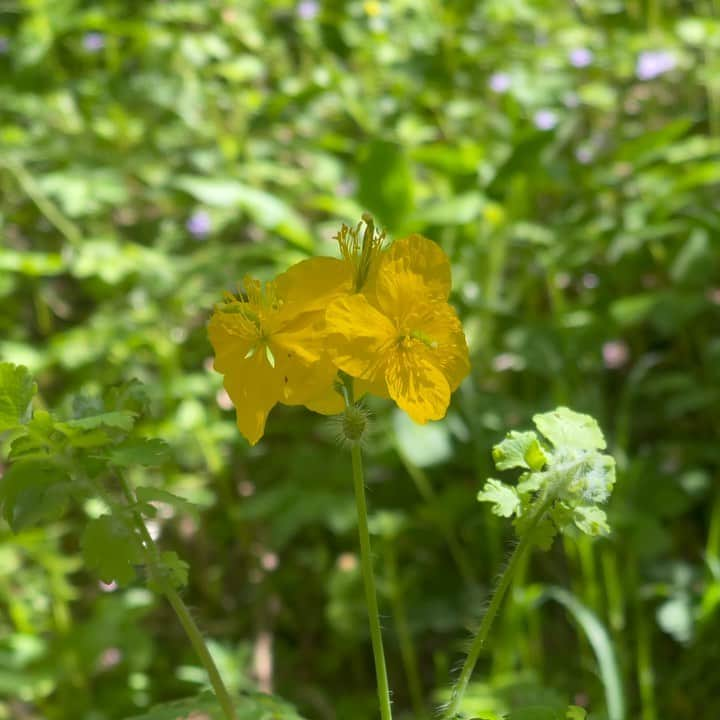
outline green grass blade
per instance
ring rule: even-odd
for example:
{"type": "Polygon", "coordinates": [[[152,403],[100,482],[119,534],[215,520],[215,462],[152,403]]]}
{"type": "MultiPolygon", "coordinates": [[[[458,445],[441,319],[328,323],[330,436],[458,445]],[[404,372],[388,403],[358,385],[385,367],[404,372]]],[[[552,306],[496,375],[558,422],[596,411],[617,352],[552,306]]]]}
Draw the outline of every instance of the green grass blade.
{"type": "Polygon", "coordinates": [[[626,720],[625,702],[622,687],[620,668],[614,651],[609,633],[598,617],[572,594],[562,588],[553,586],[545,588],[540,601],[554,600],[561,604],[573,617],[584,633],[590,644],[597,659],[599,671],[605,693],[608,716],[609,720],[626,720]]]}

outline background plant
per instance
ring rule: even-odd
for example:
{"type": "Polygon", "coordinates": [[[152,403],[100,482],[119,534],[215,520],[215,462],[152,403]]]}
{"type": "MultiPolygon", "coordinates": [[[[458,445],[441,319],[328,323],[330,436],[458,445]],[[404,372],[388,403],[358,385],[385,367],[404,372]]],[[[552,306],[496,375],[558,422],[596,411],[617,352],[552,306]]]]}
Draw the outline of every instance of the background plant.
{"type": "MultiPolygon", "coordinates": [[[[0,4],[0,356],[29,367],[40,388],[36,407],[71,419],[74,400],[137,377],[147,385],[152,413],[142,420],[142,434],[167,441],[170,460],[160,468],[134,469],[132,481],[187,497],[201,507],[198,519],[172,507],[155,518],[154,532],[194,568],[186,597],[223,665],[241,686],[271,685],[308,717],[365,720],[375,696],[345,461],[323,422],[292,408],[278,413],[266,438],[252,451],[237,439],[232,413],[209,366],[204,321],[221,288],[232,289],[245,271],[269,277],[312,252],[329,253],[336,228],[370,209],[393,237],[416,230],[441,243],[454,262],[454,295],[471,343],[473,370],[446,420],[423,431],[378,403],[366,461],[371,507],[393,512],[397,529],[383,537],[381,596],[397,716],[412,705],[406,678],[415,673],[426,707],[432,706],[503,560],[509,529],[472,499],[492,470],[489,450],[511,427],[528,427],[531,416],[562,403],[597,417],[618,462],[618,487],[607,510],[613,537],[557,545],[525,569],[468,696],[499,714],[528,698],[553,695],[603,716],[606,694],[584,616],[555,601],[539,604],[538,579],[565,588],[600,620],[615,649],[628,717],[652,718],[720,715],[714,678],[720,543],[717,416],[720,358],[718,267],[718,18],[711,4],[488,2],[396,2],[34,3],[11,0],[0,4]]],[[[137,584],[110,590],[80,569],[78,538],[92,505],[44,531],[3,532],[0,553],[0,687],[6,716],[61,718],[71,700],[74,718],[119,718],[195,691],[205,680],[166,606],[137,584]],[[81,660],[79,672],[62,660],[70,648],[81,660]]]]}

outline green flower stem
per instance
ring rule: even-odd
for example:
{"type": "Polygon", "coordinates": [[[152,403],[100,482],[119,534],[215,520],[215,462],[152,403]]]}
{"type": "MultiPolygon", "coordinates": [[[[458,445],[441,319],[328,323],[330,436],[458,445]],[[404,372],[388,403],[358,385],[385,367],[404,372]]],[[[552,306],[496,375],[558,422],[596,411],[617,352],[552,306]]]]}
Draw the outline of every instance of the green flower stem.
{"type": "Polygon", "coordinates": [[[456,717],[481,652],[485,645],[494,621],[505,595],[513,580],[523,557],[535,540],[535,531],[543,517],[556,498],[556,493],[550,489],[544,498],[538,501],[538,505],[523,535],[513,551],[496,587],[488,608],[483,618],[479,629],[472,642],[458,679],[452,690],[450,702],[447,706],[443,715],[443,720],[451,720],[456,717]]]}
{"type": "MultiPolygon", "coordinates": [[[[178,593],[162,576],[161,563],[159,550],[148,530],[139,512],[133,512],[136,525],[143,539],[149,566],[153,570],[154,578],[162,589],[167,599],[177,616],[193,648],[206,671],[211,685],[218,701],[227,720],[236,720],[236,715],[230,695],[224,683],[199,629],[182,599],[178,593]]],[[[128,482],[123,476],[119,476],[120,485],[127,502],[133,507],[137,501],[133,491],[128,482]]]]}
{"type": "Polygon", "coordinates": [[[381,630],[371,551],[364,483],[364,477],[361,452],[359,442],[354,442],[351,449],[354,487],[358,520],[358,530],[360,545],[361,564],[370,628],[376,675],[379,706],[382,720],[391,720],[392,716],[389,689],[381,630]]]}

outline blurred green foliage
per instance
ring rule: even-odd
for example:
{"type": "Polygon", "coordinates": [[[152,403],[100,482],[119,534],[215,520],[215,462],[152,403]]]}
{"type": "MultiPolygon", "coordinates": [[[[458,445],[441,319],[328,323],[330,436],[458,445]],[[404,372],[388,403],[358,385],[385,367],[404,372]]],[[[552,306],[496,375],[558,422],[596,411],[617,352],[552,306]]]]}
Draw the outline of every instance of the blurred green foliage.
{"type": "MultiPolygon", "coordinates": [[[[28,366],[40,387],[33,403],[68,423],[111,386],[137,378],[148,387],[151,411],[139,430],[168,443],[170,459],[157,469],[132,468],[134,483],[182,496],[201,507],[198,518],[166,503],[151,527],[165,550],[176,550],[191,568],[186,596],[233,690],[274,689],[308,718],[360,720],[375,717],[372,667],[357,560],[349,461],[324,420],[292,407],[274,410],[265,439],[252,450],[241,440],[211,360],[204,326],[212,305],[248,271],[267,277],[311,253],[333,253],[331,234],[369,209],[394,237],[413,230],[439,241],[454,261],[454,303],[463,315],[474,367],[445,421],[421,429],[378,402],[368,456],[370,509],[392,511],[393,523],[377,522],[377,562],[396,714],[417,718],[443,696],[469,624],[476,618],[503,558],[509,528],[473,500],[492,467],[490,449],[510,427],[529,427],[531,415],[564,403],[599,418],[618,463],[618,482],[607,513],[614,532],[608,539],[569,541],[528,565],[480,669],[467,712],[505,713],[520,705],[583,704],[595,720],[606,718],[604,676],[581,617],[556,604],[541,605],[540,578],[569,590],[577,608],[590,612],[613,643],[628,718],[720,717],[717,638],[720,595],[720,510],[718,441],[720,394],[720,17],[715,3],[604,0],[566,4],[537,0],[345,2],[264,0],[181,2],[3,0],[0,5],[0,359],[28,366]]],[[[202,691],[205,679],[169,610],[138,584],[101,586],[80,568],[80,530],[103,510],[90,501],[47,530],[0,528],[0,718],[108,720],[143,714],[153,704],[202,691]]],[[[16,408],[0,398],[0,429],[16,408]]]]}

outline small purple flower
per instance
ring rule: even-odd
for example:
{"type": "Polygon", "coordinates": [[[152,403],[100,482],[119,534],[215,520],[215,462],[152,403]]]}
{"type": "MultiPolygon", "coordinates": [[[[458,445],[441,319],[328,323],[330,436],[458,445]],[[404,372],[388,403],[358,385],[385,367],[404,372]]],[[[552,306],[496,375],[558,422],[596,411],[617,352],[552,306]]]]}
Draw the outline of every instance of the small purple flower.
{"type": "Polygon", "coordinates": [[[6,54],[9,50],[9,39],[4,36],[0,36],[0,55],[6,54]]]}
{"type": "Polygon", "coordinates": [[[547,109],[541,109],[536,112],[533,117],[533,122],[537,128],[543,131],[547,131],[552,129],[557,125],[558,117],[554,111],[547,109]]]}
{"type": "Polygon", "coordinates": [[[663,74],[672,70],[676,65],[676,58],[671,52],[664,50],[648,50],[640,53],[637,60],[636,67],[636,75],[638,79],[644,81],[653,79],[663,74]]]}
{"type": "Polygon", "coordinates": [[[583,68],[588,66],[592,63],[594,56],[593,52],[589,49],[584,47],[573,48],[569,54],[570,64],[577,68],[583,68]]]}
{"type": "Polygon", "coordinates": [[[203,210],[197,210],[189,217],[186,223],[187,230],[197,239],[204,239],[210,232],[212,228],[212,222],[208,213],[203,210]]]}
{"type": "Polygon", "coordinates": [[[101,50],[105,47],[105,37],[103,33],[97,32],[87,32],[83,38],[83,47],[88,52],[97,52],[101,50]]]}
{"type": "Polygon", "coordinates": [[[602,354],[605,367],[609,369],[618,369],[625,365],[628,361],[630,356],[630,352],[627,344],[622,340],[612,340],[604,343],[602,347],[602,354]]]}
{"type": "Polygon", "coordinates": [[[303,20],[311,20],[315,18],[319,11],[319,3],[315,0],[301,0],[297,5],[296,10],[298,17],[303,20]]]}
{"type": "Polygon", "coordinates": [[[585,273],[582,277],[582,283],[584,287],[590,289],[594,289],[598,287],[599,283],[599,278],[596,274],[592,273],[585,273]]]}
{"type": "Polygon", "coordinates": [[[502,72],[497,72],[490,76],[489,85],[492,91],[499,94],[503,94],[509,90],[511,85],[511,80],[509,74],[502,72]]]}

